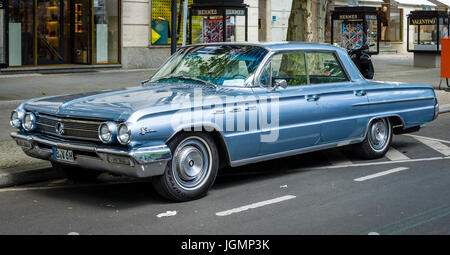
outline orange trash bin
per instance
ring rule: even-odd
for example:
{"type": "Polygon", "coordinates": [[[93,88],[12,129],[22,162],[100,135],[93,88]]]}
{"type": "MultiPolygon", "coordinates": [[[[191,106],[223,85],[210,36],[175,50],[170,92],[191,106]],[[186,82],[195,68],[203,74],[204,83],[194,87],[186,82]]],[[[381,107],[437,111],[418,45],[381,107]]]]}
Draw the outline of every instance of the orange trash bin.
{"type": "Polygon", "coordinates": [[[441,38],[441,78],[450,78],[450,38],[441,38]]]}

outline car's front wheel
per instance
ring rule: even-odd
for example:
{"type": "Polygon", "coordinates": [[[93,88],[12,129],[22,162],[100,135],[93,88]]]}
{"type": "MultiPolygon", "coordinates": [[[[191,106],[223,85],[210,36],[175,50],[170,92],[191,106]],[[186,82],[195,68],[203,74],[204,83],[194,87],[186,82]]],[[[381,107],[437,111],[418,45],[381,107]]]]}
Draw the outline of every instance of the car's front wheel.
{"type": "Polygon", "coordinates": [[[199,198],[205,195],[213,184],[217,175],[219,163],[219,156],[217,147],[213,139],[209,134],[200,132],[192,132],[188,133],[183,133],[177,136],[167,143],[172,151],[172,160],[168,162],[166,169],[163,175],[152,178],[153,185],[158,193],[167,198],[174,201],[187,201],[199,198]]]}
{"type": "Polygon", "coordinates": [[[368,128],[365,140],[361,143],[353,145],[353,149],[356,154],[363,158],[368,159],[374,159],[382,157],[386,154],[389,149],[392,139],[393,134],[392,130],[392,126],[388,118],[379,118],[371,121],[368,128]]]}

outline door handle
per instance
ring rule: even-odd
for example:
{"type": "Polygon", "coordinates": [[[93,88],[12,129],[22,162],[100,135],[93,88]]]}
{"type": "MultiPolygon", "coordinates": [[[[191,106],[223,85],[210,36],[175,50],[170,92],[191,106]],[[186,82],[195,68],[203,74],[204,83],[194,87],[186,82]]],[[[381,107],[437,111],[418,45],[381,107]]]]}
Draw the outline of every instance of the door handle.
{"type": "Polygon", "coordinates": [[[321,98],[317,95],[314,95],[307,97],[307,101],[311,101],[309,102],[314,101],[320,100],[318,99],[321,98]]]}
{"type": "Polygon", "coordinates": [[[236,107],[232,109],[228,112],[240,112],[241,110],[241,108],[236,107]]]}
{"type": "Polygon", "coordinates": [[[366,91],[362,90],[360,91],[356,91],[355,94],[357,96],[364,96],[368,93],[366,91]]]}

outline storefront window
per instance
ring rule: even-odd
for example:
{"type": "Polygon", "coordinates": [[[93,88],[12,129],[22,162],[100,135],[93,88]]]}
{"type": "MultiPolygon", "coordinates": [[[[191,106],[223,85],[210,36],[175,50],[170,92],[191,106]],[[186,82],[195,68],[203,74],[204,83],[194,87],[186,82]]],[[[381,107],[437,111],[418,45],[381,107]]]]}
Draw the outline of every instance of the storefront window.
{"type": "Polygon", "coordinates": [[[191,7],[192,33],[191,43],[203,43],[224,42],[247,41],[246,28],[246,7],[196,7],[191,7]],[[224,18],[226,23],[224,27],[224,18]]]}
{"type": "Polygon", "coordinates": [[[34,0],[9,0],[9,22],[8,26],[9,32],[9,66],[34,65],[34,49],[35,51],[34,42],[34,0]]]}
{"type": "Polygon", "coordinates": [[[449,28],[448,20],[450,19],[446,18],[440,18],[439,21],[439,43],[441,40],[441,38],[448,38],[448,26],[449,28]]]}
{"type": "MultiPolygon", "coordinates": [[[[152,44],[158,45],[158,44],[162,45],[171,44],[171,31],[170,33],[171,25],[171,16],[172,0],[152,0],[151,3],[151,34],[152,44]]],[[[177,0],[177,43],[180,44],[182,43],[183,26],[183,10],[184,6],[183,1],[177,0]]],[[[188,0],[188,5],[192,4],[194,0],[188,0]]]]}
{"type": "Polygon", "coordinates": [[[332,29],[331,32],[332,36],[331,39],[331,43],[346,49],[347,50],[353,49],[357,47],[361,47],[365,45],[369,46],[369,54],[378,54],[379,48],[379,13],[375,7],[336,7],[331,16],[332,29]]]}
{"type": "Polygon", "coordinates": [[[439,11],[414,11],[409,15],[408,20],[408,51],[429,51],[429,52],[441,50],[440,39],[444,37],[448,37],[448,30],[449,26],[448,21],[449,17],[447,12],[439,11]]]}
{"type": "MultiPolygon", "coordinates": [[[[192,20],[193,24],[192,39],[192,43],[203,43],[222,42],[224,41],[223,34],[223,16],[215,16],[201,17],[195,16],[192,20]]],[[[225,42],[231,42],[236,41],[236,28],[235,24],[236,18],[235,16],[227,16],[226,19],[226,37],[225,42]]]]}
{"type": "Polygon", "coordinates": [[[94,9],[95,31],[95,64],[108,63],[119,63],[119,0],[94,0],[94,9]]]}
{"type": "Polygon", "coordinates": [[[367,27],[367,39],[370,51],[372,52],[376,52],[377,50],[378,32],[378,23],[377,16],[375,15],[366,15],[367,27]]]}
{"type": "Polygon", "coordinates": [[[390,12],[389,21],[390,19],[389,26],[389,34],[387,38],[391,41],[402,41],[402,27],[403,9],[395,8],[391,7],[390,12]]]}

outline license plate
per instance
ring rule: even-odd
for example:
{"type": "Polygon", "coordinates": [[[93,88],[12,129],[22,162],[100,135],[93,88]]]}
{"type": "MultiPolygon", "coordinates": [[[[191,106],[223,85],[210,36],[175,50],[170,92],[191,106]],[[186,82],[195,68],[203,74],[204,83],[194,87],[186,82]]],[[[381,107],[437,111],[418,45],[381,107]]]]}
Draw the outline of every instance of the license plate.
{"type": "Polygon", "coordinates": [[[71,150],[62,149],[58,148],[53,148],[53,154],[55,159],[64,161],[73,162],[74,162],[74,160],[73,151],[71,150]]]}

